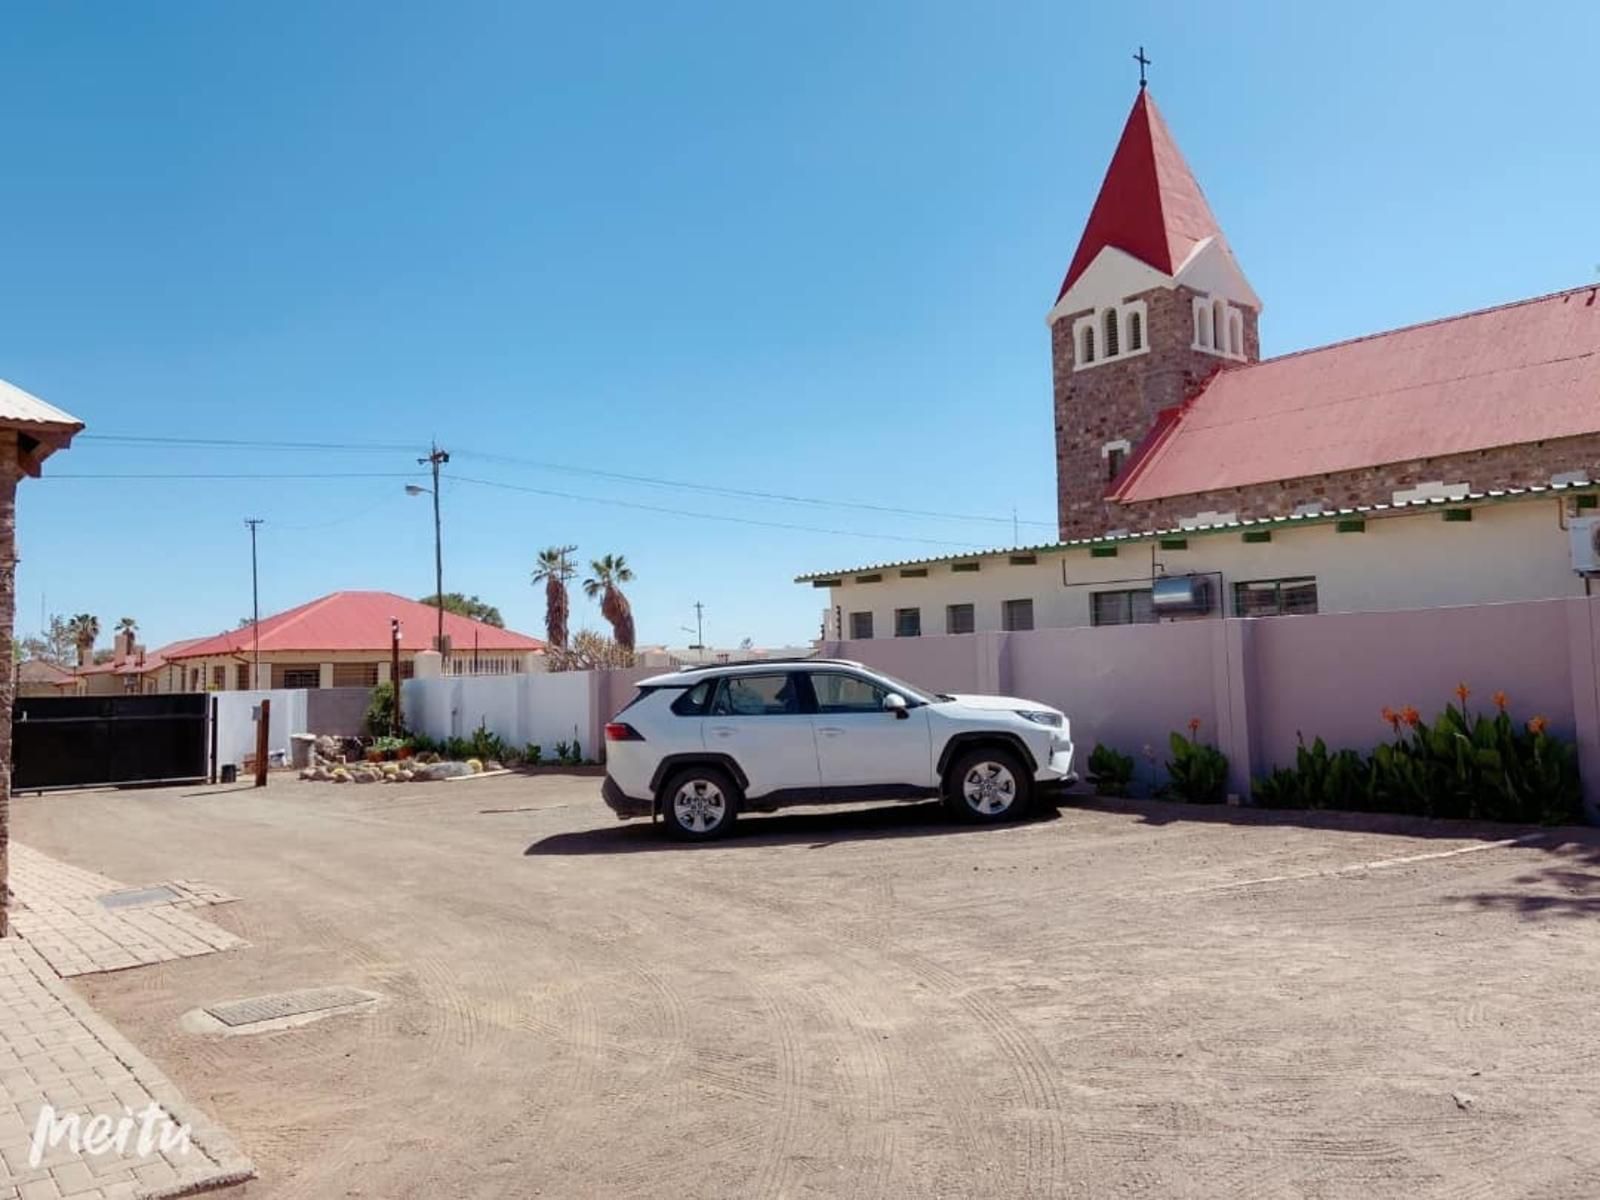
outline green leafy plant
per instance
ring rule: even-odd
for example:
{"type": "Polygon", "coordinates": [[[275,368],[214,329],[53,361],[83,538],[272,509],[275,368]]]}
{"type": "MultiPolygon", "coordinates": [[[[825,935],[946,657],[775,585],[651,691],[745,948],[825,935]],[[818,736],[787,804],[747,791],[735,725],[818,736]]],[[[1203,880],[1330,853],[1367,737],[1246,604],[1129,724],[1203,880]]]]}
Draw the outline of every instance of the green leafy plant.
{"type": "Polygon", "coordinates": [[[1169,779],[1168,790],[1179,798],[1193,803],[1218,804],[1225,799],[1229,760],[1216,747],[1198,740],[1200,721],[1193,718],[1189,723],[1189,736],[1173,731],[1169,740],[1172,757],[1166,764],[1169,779]]]}
{"type": "Polygon", "coordinates": [[[393,683],[385,682],[377,685],[372,689],[363,721],[363,728],[367,734],[375,737],[392,735],[395,698],[393,683]]]}
{"type": "Polygon", "coordinates": [[[556,761],[562,764],[568,763],[570,752],[570,745],[565,741],[558,741],[555,745],[554,749],[556,761]]]}
{"type": "Polygon", "coordinates": [[[1331,753],[1320,736],[1307,748],[1302,735],[1298,740],[1295,767],[1274,769],[1268,776],[1253,783],[1252,794],[1256,803],[1266,807],[1289,809],[1314,809],[1367,810],[1372,807],[1374,765],[1357,751],[1344,749],[1331,753]]]}
{"type": "Polygon", "coordinates": [[[1126,755],[1104,744],[1097,744],[1091,752],[1088,762],[1089,776],[1097,795],[1112,797],[1125,797],[1129,795],[1135,769],[1135,759],[1130,755],[1126,755]]]}
{"type": "Polygon", "coordinates": [[[524,751],[523,758],[528,765],[535,766],[542,765],[543,757],[542,745],[533,743],[529,743],[524,751]]]}
{"type": "Polygon", "coordinates": [[[1433,722],[1425,721],[1416,707],[1384,708],[1381,715],[1394,734],[1392,741],[1378,745],[1367,758],[1352,749],[1329,753],[1319,738],[1308,748],[1301,741],[1293,768],[1279,768],[1253,785],[1256,803],[1284,808],[1339,808],[1422,816],[1554,824],[1581,822],[1584,818],[1575,747],[1550,733],[1542,715],[1520,723],[1509,712],[1509,698],[1499,690],[1492,695],[1493,714],[1469,710],[1470,689],[1464,682],[1455,689],[1456,703],[1448,704],[1433,722]]]}

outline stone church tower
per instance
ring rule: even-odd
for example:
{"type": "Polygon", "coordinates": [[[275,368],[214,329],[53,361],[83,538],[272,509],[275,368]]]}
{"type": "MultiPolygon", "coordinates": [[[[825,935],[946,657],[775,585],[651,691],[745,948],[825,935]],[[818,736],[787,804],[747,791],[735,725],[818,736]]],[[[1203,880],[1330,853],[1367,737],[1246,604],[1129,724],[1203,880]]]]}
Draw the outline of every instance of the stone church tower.
{"type": "Polygon", "coordinates": [[[1119,507],[1105,498],[1111,482],[1135,461],[1140,446],[1168,410],[1175,411],[1217,371],[1259,359],[1258,321],[1261,305],[1235,260],[1204,197],[1147,90],[1141,87],[1054,305],[1048,316],[1052,345],[1059,523],[1062,540],[1105,533],[1128,525],[1119,507]]]}

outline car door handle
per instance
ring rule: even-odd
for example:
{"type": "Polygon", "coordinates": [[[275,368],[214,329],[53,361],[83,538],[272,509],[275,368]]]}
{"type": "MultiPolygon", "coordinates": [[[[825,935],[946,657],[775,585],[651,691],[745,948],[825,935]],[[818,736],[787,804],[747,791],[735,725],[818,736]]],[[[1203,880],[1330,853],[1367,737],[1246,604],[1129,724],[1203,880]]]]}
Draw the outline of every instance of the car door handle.
{"type": "Polygon", "coordinates": [[[847,731],[840,727],[819,727],[817,731],[821,734],[829,736],[838,736],[843,734],[847,731]]]}
{"type": "Polygon", "coordinates": [[[711,732],[718,737],[725,738],[733,736],[735,732],[735,728],[728,726],[718,726],[712,727],[711,732]]]}

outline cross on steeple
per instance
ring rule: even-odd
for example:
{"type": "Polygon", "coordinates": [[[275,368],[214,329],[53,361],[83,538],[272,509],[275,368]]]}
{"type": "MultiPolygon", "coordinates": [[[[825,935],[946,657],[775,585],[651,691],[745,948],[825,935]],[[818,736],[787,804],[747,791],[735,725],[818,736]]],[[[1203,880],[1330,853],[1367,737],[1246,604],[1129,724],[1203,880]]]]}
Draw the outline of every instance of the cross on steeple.
{"type": "Polygon", "coordinates": [[[1146,67],[1153,61],[1146,57],[1142,45],[1138,48],[1138,53],[1134,56],[1134,60],[1139,63],[1140,71],[1140,79],[1139,83],[1141,90],[1145,89],[1147,85],[1146,72],[1146,67]]]}

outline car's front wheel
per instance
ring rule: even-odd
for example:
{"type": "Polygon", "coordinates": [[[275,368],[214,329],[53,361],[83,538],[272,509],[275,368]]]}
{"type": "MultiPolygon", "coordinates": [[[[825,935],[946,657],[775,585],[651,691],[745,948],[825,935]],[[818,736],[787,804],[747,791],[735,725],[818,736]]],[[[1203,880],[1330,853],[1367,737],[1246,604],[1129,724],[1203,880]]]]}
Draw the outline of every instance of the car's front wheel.
{"type": "Polygon", "coordinates": [[[1016,752],[1000,746],[981,746],[962,753],[955,759],[946,778],[946,803],[952,812],[966,820],[983,823],[995,823],[1019,817],[1027,811],[1031,795],[1031,779],[1016,752]]]}
{"type": "Polygon", "coordinates": [[[683,840],[705,841],[723,836],[731,829],[736,819],[739,801],[737,787],[724,771],[712,766],[684,768],[670,778],[661,795],[661,815],[669,833],[683,840]]]}

